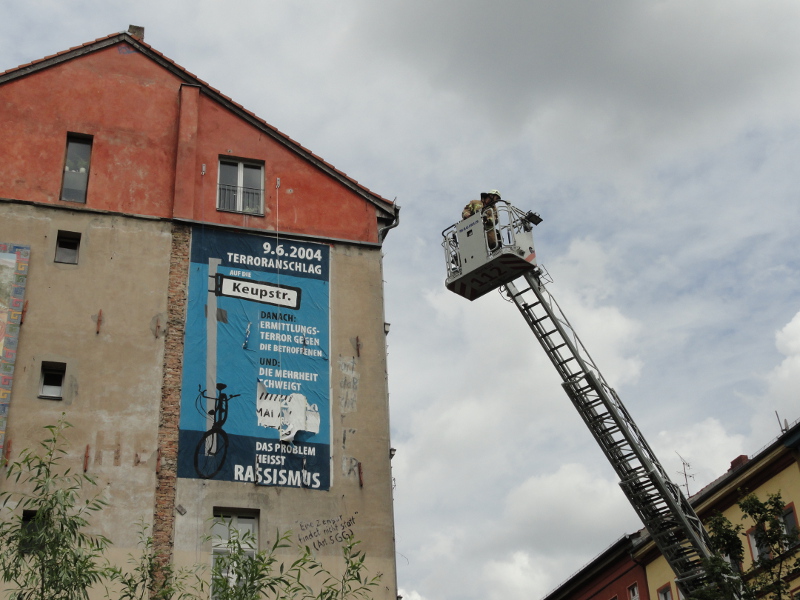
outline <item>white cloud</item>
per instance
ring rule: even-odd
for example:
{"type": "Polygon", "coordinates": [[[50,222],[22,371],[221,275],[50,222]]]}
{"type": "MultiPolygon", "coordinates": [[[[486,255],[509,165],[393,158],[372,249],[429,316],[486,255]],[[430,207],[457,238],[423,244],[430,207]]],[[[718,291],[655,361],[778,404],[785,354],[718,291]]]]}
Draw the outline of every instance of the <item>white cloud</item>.
{"type": "Polygon", "coordinates": [[[433,89],[443,89],[472,100],[472,119],[486,118],[504,134],[524,128],[542,155],[575,172],[598,174],[603,169],[643,166],[654,158],[682,154],[687,138],[704,146],[715,144],[721,133],[754,118],[770,120],[794,111],[800,90],[791,76],[798,58],[796,5],[784,1],[766,7],[747,2],[694,4],[688,2],[642,3],[625,0],[598,5],[589,1],[557,2],[504,2],[501,6],[481,1],[362,3],[358,16],[363,34],[355,47],[368,46],[390,63],[412,64],[423,82],[433,89]],[[780,93],[764,94],[765,87],[780,93]]]}
{"type": "Polygon", "coordinates": [[[793,317],[791,321],[775,334],[776,348],[784,355],[788,358],[792,358],[800,355],[800,312],[793,317]]]}
{"type": "Polygon", "coordinates": [[[546,547],[548,556],[557,557],[574,553],[576,548],[589,547],[601,548],[624,533],[639,528],[636,516],[621,490],[610,466],[599,470],[591,469],[584,464],[569,463],[561,465],[555,472],[532,476],[509,492],[505,506],[506,523],[512,529],[507,533],[515,543],[533,547],[533,540],[537,540],[535,548],[541,553],[546,547]]]}
{"type": "Polygon", "coordinates": [[[683,429],[661,430],[653,441],[653,448],[669,477],[686,491],[685,486],[688,478],[689,493],[694,494],[728,470],[732,460],[750,450],[745,436],[727,431],[718,419],[709,418],[683,429]],[[684,472],[682,459],[688,463],[684,472]]]}
{"type": "Polygon", "coordinates": [[[505,560],[491,560],[484,566],[484,577],[490,600],[528,600],[532,597],[537,597],[545,594],[552,582],[552,571],[549,567],[547,559],[543,560],[539,557],[533,558],[528,553],[521,551],[512,552],[505,560]]]}
{"type": "Polygon", "coordinates": [[[603,372],[606,379],[614,385],[620,385],[637,380],[641,367],[641,359],[631,355],[636,347],[641,328],[640,324],[625,316],[618,308],[608,304],[609,297],[614,284],[609,267],[617,258],[595,240],[585,238],[571,241],[566,255],[561,256],[547,266],[557,280],[551,287],[558,303],[588,350],[603,372]]]}
{"type": "Polygon", "coordinates": [[[775,344],[778,350],[785,358],[765,376],[767,388],[763,396],[753,398],[749,401],[753,409],[752,427],[754,438],[762,440],[762,446],[780,433],[779,424],[785,422],[791,423],[798,419],[798,404],[800,385],[800,311],[785,326],[775,333],[775,344]]]}

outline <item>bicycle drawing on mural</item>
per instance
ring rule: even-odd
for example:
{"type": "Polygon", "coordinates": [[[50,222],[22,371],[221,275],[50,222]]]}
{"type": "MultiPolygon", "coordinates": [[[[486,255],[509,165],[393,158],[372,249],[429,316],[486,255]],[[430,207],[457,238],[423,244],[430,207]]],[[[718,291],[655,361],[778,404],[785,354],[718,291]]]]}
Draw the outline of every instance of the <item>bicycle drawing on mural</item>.
{"type": "Polygon", "coordinates": [[[196,447],[194,455],[194,465],[195,471],[200,478],[209,479],[215,476],[222,467],[227,456],[229,442],[227,433],[222,429],[228,417],[229,401],[241,394],[227,395],[224,390],[228,387],[223,383],[216,384],[217,396],[208,396],[202,386],[198,386],[199,393],[196,399],[196,407],[203,416],[209,415],[213,418],[211,426],[202,436],[196,447]],[[203,405],[202,399],[215,401],[213,409],[207,410],[203,405]]]}

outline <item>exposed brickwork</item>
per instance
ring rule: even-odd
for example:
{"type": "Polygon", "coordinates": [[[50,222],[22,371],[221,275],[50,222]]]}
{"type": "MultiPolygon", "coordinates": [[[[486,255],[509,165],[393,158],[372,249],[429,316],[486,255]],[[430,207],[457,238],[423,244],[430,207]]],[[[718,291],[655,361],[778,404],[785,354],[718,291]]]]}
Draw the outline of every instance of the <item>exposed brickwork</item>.
{"type": "Polygon", "coordinates": [[[157,476],[153,531],[154,549],[166,562],[171,559],[174,533],[175,505],[182,370],[183,350],[190,252],[190,227],[173,223],[173,232],[168,285],[168,323],[165,341],[162,392],[158,437],[159,459],[160,468],[157,476]]]}

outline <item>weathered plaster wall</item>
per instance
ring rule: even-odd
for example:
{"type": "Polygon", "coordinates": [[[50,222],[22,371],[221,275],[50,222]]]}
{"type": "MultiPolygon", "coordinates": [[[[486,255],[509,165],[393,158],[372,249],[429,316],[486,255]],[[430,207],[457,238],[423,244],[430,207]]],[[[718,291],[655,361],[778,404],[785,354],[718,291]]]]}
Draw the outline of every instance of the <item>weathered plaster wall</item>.
{"type": "Polygon", "coordinates": [[[87,472],[96,478],[110,506],[99,514],[92,526],[112,540],[122,556],[136,544],[136,521],[152,522],[157,454],[157,434],[167,305],[165,296],[171,235],[170,223],[6,203],[0,221],[0,239],[32,245],[26,295],[27,308],[20,334],[12,391],[7,434],[12,458],[24,448],[31,448],[43,439],[43,426],[56,423],[62,414],[75,426],[66,433],[70,444],[67,465],[82,470],[87,455],[87,472]],[[63,401],[38,398],[42,360],[67,363],[63,401]],[[81,233],[79,260],[77,265],[54,263],[56,238],[59,230],[81,233]]]}

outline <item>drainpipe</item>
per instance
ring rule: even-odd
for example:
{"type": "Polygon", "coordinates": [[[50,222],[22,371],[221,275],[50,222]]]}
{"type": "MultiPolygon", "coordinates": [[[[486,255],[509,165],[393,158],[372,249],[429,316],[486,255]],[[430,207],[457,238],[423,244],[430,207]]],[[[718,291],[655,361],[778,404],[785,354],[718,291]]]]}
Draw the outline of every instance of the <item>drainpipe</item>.
{"type": "Polygon", "coordinates": [[[396,207],[394,218],[391,224],[379,230],[379,238],[382,243],[386,236],[388,231],[398,226],[400,222],[399,213],[401,208],[395,204],[395,209],[396,207]]]}

